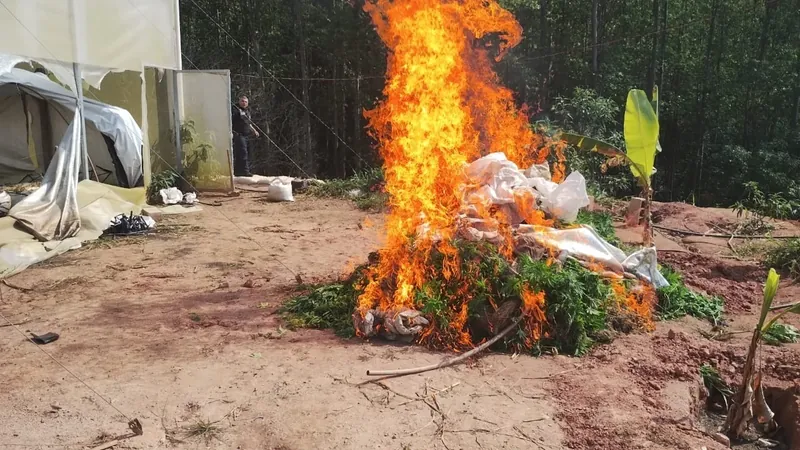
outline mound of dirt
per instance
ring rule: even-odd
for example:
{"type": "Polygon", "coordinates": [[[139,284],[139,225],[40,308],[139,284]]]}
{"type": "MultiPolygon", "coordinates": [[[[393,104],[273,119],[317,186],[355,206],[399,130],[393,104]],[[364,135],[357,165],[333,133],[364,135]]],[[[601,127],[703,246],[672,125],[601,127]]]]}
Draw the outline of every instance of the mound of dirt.
{"type": "Polygon", "coordinates": [[[725,301],[725,307],[728,312],[752,312],[761,302],[762,298],[763,284],[767,274],[767,270],[752,262],[742,262],[734,260],[721,259],[694,253],[666,252],[659,255],[659,261],[669,265],[678,270],[682,274],[687,285],[692,288],[702,291],[708,294],[722,297],[725,301]]]}

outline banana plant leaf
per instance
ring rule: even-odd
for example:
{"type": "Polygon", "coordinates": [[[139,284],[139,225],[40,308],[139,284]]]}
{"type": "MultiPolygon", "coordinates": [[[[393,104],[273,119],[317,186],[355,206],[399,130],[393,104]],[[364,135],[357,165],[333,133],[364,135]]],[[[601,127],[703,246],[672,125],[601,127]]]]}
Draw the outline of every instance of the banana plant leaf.
{"type": "Polygon", "coordinates": [[[610,144],[600,140],[576,134],[568,133],[565,132],[560,135],[563,140],[569,144],[574,146],[582,150],[593,151],[608,157],[615,158],[613,157],[625,158],[627,159],[626,153],[610,144]]]}
{"type": "Polygon", "coordinates": [[[626,106],[624,122],[624,134],[628,158],[631,162],[631,170],[636,177],[643,181],[645,185],[650,186],[650,178],[653,172],[655,157],[657,150],[659,131],[658,116],[643,90],[631,90],[628,95],[626,106]]]}
{"type": "MultiPolygon", "coordinates": [[[[656,84],[653,89],[652,95],[652,99],[651,103],[654,110],[657,118],[659,117],[659,92],[658,87],[656,84]]],[[[656,152],[661,154],[662,148],[659,139],[656,144],[656,152]]],[[[654,171],[653,173],[655,173],[655,169],[654,171]]]]}

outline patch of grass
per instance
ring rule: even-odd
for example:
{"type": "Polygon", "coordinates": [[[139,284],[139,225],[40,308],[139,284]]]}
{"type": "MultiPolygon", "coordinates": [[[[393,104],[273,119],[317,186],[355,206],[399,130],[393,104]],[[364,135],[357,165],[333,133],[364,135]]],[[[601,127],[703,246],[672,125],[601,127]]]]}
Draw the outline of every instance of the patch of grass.
{"type": "Polygon", "coordinates": [[[382,168],[373,168],[371,169],[357,173],[350,178],[329,180],[322,184],[309,187],[308,194],[313,196],[322,197],[344,198],[354,201],[356,205],[359,209],[376,211],[384,208],[388,200],[388,196],[384,190],[384,178],[382,168]]]}
{"type": "Polygon", "coordinates": [[[719,323],[722,317],[724,302],[720,297],[710,297],[691,291],[684,283],[680,274],[667,266],[663,266],[661,272],[670,285],[657,290],[658,300],[658,318],[662,320],[673,320],[688,315],[702,319],[706,319],[715,324],[719,323]]]}
{"type": "Polygon", "coordinates": [[[576,223],[585,225],[589,225],[604,239],[612,245],[619,247],[621,243],[619,239],[616,235],[613,223],[613,218],[611,214],[607,212],[581,210],[578,215],[576,223]]]}
{"type": "Polygon", "coordinates": [[[718,398],[722,400],[724,410],[727,411],[728,405],[730,400],[734,394],[733,390],[722,378],[716,368],[705,362],[699,369],[699,372],[705,386],[709,394],[709,399],[718,398]]]}
{"type": "Polygon", "coordinates": [[[351,278],[342,283],[310,287],[308,292],[293,298],[284,304],[281,310],[290,329],[302,328],[333,329],[336,334],[346,338],[353,337],[355,333],[352,316],[355,309],[358,295],[356,289],[362,268],[355,271],[351,278]]]}
{"type": "Polygon", "coordinates": [[[765,256],[764,261],[767,266],[773,268],[787,272],[791,278],[800,278],[800,238],[794,239],[784,240],[768,250],[765,256]]]}
{"type": "Polygon", "coordinates": [[[190,425],[185,427],[185,433],[187,438],[199,438],[208,441],[215,439],[220,440],[219,436],[222,434],[222,428],[217,425],[217,422],[213,422],[201,419],[190,425]]]}
{"type": "Polygon", "coordinates": [[[762,337],[763,341],[769,345],[777,346],[786,343],[796,343],[800,337],[800,331],[792,325],[776,322],[765,331],[763,332],[762,337]]]}

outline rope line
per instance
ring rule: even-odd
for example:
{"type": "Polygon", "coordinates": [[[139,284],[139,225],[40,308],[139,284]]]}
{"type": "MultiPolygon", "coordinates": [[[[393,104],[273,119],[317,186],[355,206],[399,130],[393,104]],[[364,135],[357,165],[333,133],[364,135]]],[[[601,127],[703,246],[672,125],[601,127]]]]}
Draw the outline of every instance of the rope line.
{"type": "Polygon", "coordinates": [[[340,142],[361,160],[362,163],[367,164],[366,160],[357,152],[343,139],[324,121],[303,102],[270,70],[257,58],[254,56],[226,30],[194,0],[190,0],[215,26],[224,33],[242,50],[254,61],[272,78],[295,100],[307,111],[335,136],[340,142]]]}
{"type": "MultiPolygon", "coordinates": [[[[0,316],[7,324],[18,332],[28,341],[35,345],[37,348],[51,359],[63,369],[104,402],[127,420],[131,422],[131,418],[108,400],[96,390],[67,367],[51,354],[39,345],[34,342],[32,338],[25,334],[17,325],[12,322],[4,315],[0,311],[0,316]]],[[[0,303],[5,303],[3,296],[3,289],[0,285],[0,303]]]]}

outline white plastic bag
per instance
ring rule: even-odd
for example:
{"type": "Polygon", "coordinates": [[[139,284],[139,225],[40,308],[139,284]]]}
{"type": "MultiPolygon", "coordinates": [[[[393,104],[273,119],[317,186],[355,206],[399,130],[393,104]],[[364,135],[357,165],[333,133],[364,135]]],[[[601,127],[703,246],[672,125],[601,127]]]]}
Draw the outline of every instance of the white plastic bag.
{"type": "Polygon", "coordinates": [[[566,222],[574,222],[577,218],[579,210],[589,205],[589,198],[586,189],[586,183],[584,177],[578,172],[573,172],[560,184],[553,183],[542,178],[534,178],[530,180],[532,185],[542,196],[542,205],[545,210],[558,219],[566,222]]]}
{"type": "Polygon", "coordinates": [[[524,173],[527,178],[543,178],[548,181],[551,181],[551,174],[548,162],[545,162],[541,164],[535,164],[528,168],[524,173]]]}
{"type": "Polygon", "coordinates": [[[270,184],[267,197],[270,202],[293,202],[294,200],[291,181],[287,182],[279,178],[275,180],[270,184]]]}
{"type": "Polygon", "coordinates": [[[184,194],[183,199],[183,204],[192,205],[198,202],[196,193],[189,192],[189,193],[184,194]]]}
{"type": "Polygon", "coordinates": [[[167,189],[161,189],[159,192],[163,204],[166,205],[179,204],[183,199],[183,194],[177,187],[172,187],[167,189]]]}

